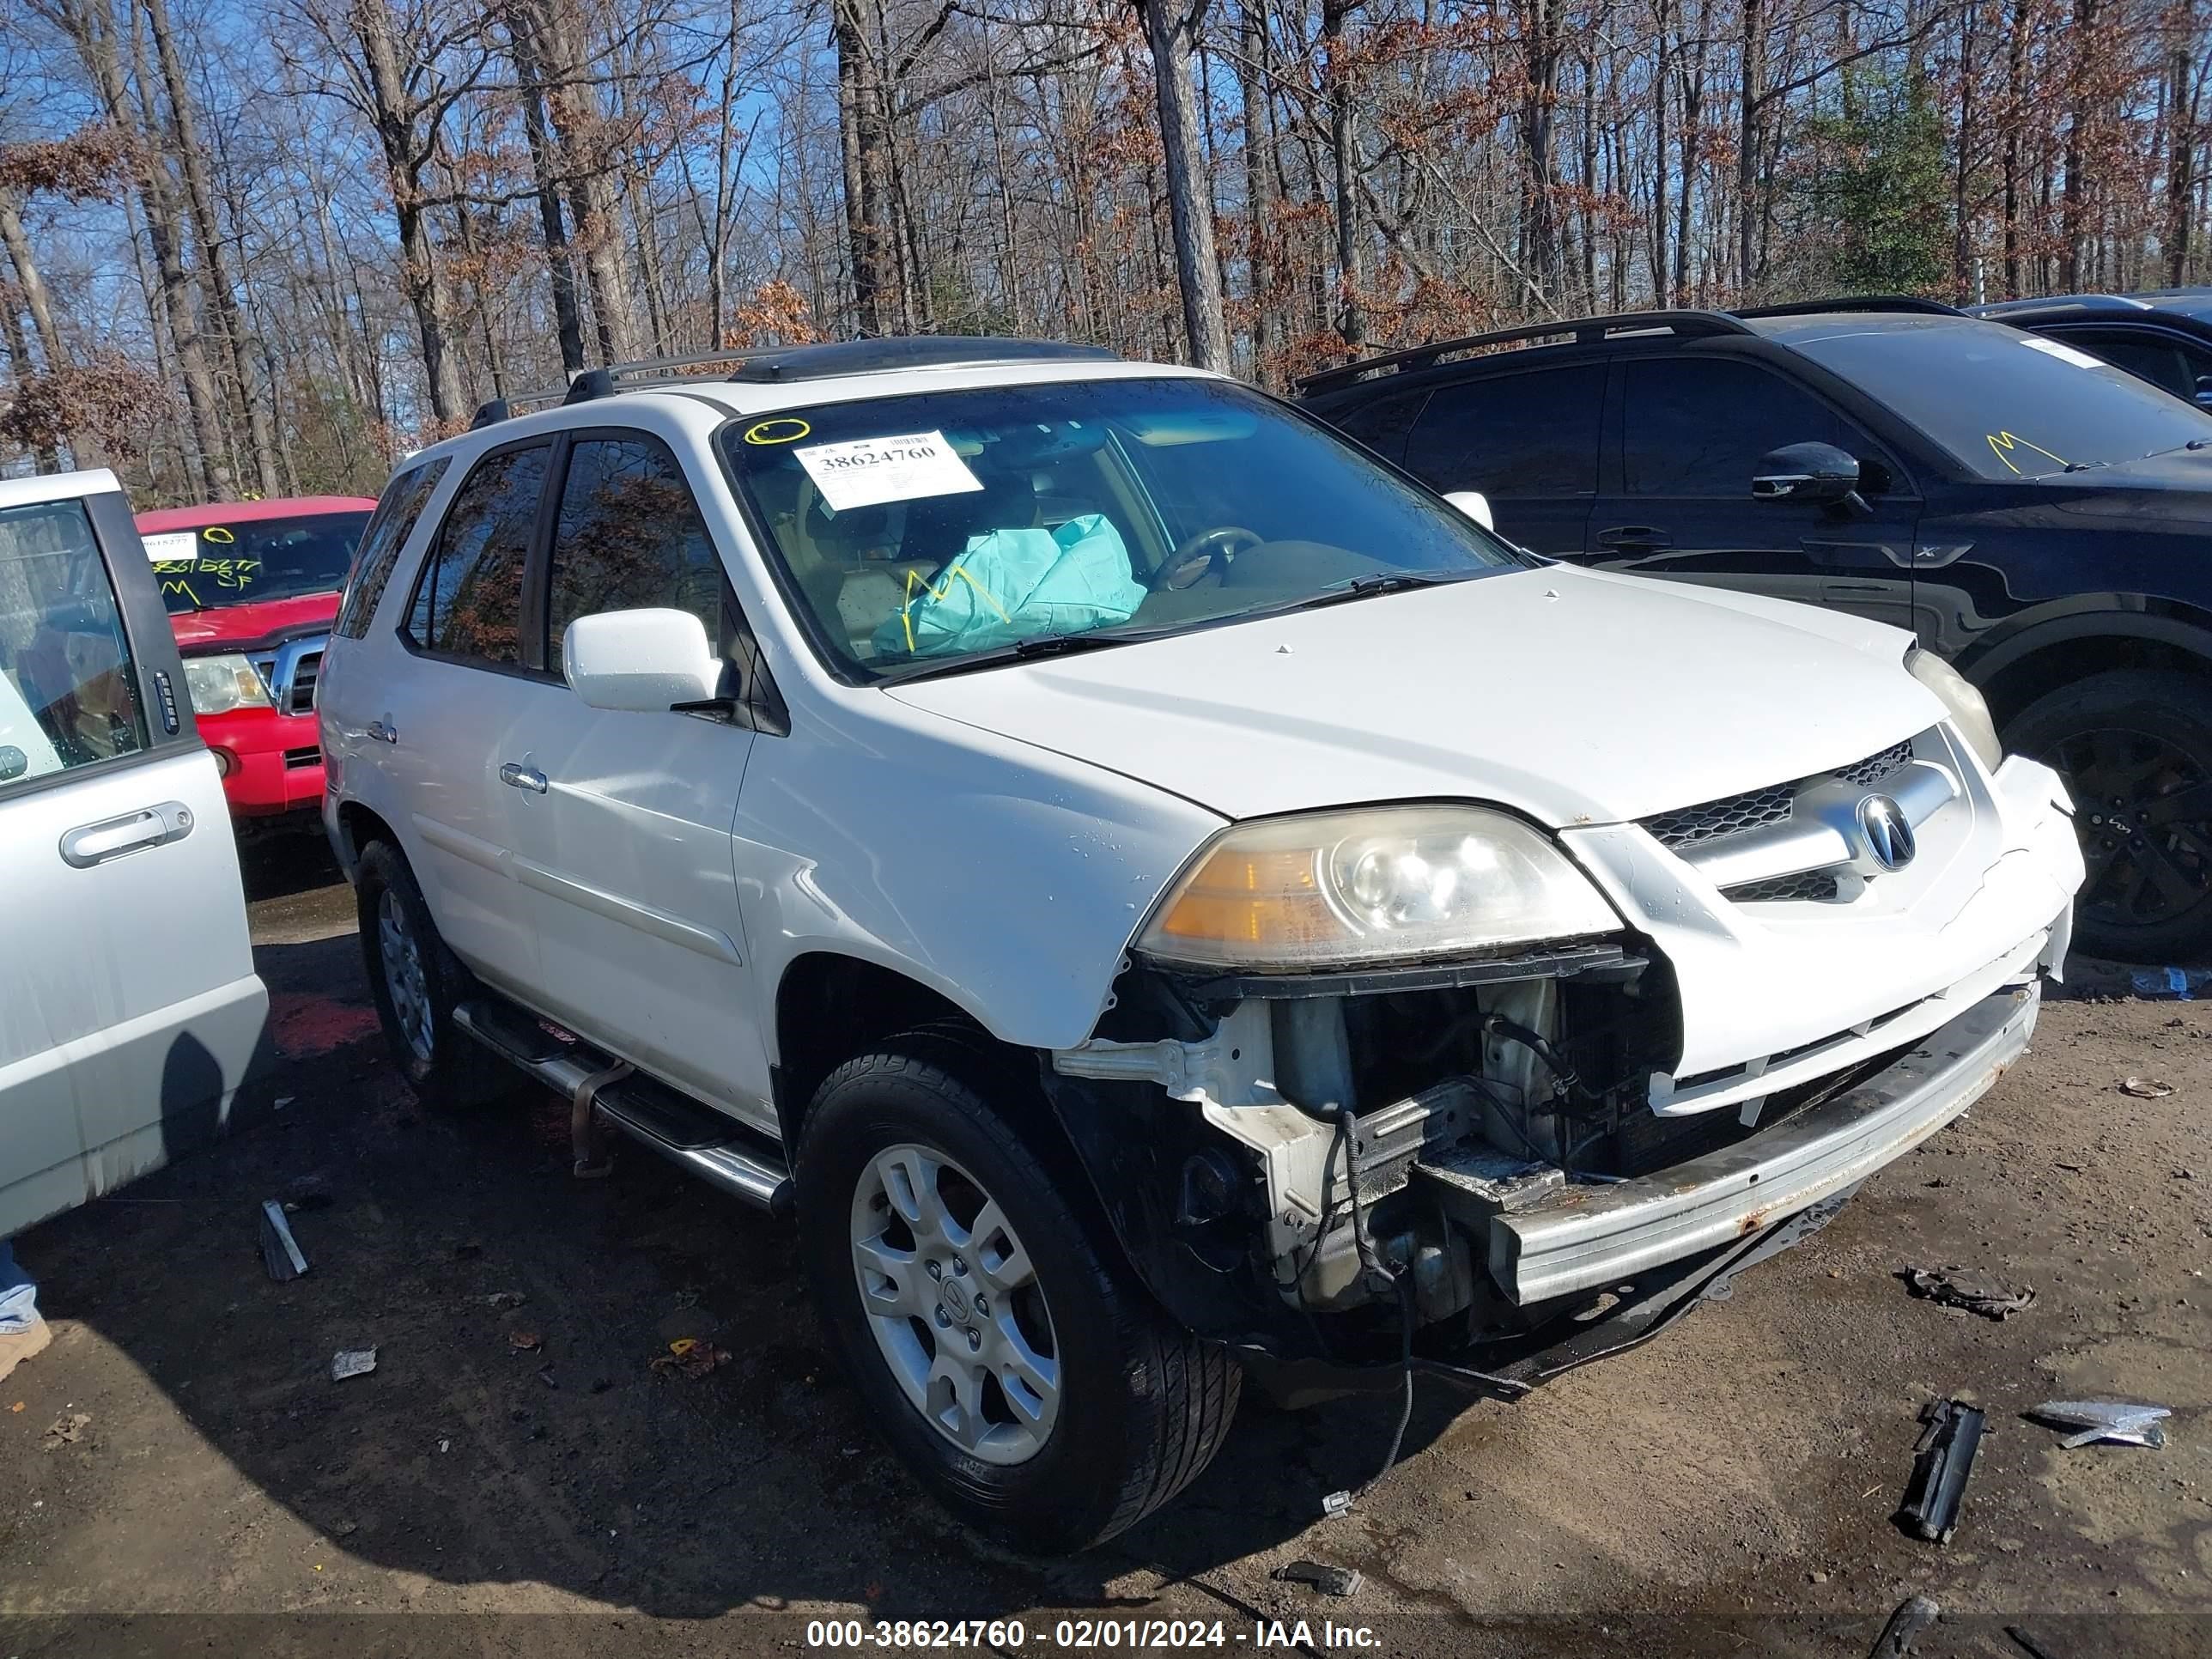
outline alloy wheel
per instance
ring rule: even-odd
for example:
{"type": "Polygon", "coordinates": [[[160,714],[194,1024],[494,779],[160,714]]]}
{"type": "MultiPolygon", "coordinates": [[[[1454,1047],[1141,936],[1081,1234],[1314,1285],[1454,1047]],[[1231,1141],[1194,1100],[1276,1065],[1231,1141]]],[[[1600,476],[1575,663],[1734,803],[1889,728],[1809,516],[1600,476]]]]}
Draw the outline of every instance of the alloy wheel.
{"type": "Polygon", "coordinates": [[[1023,1463],[1042,1451],[1053,1431],[1060,1405],[1061,1370],[1050,1314],[1031,1259],[1002,1210],[974,1177],[940,1152],[917,1144],[886,1147],[872,1159],[857,1182],[851,1211],[852,1249],[862,1309],[886,1364],[908,1400],[939,1433],[969,1455],[1000,1466],[1023,1463]]]}
{"type": "Polygon", "coordinates": [[[2086,914],[2111,927],[2142,927],[2172,921],[2212,894],[2212,781],[2197,760],[2160,736],[2126,728],[2101,727],[2068,736],[2058,743],[2053,757],[2075,798],[2087,872],[2081,904],[2086,914]]]}
{"type": "Polygon", "coordinates": [[[398,895],[388,888],[380,895],[378,909],[379,947],[386,988],[400,1031],[417,1060],[428,1063],[433,1057],[433,1033],[428,989],[420,947],[398,895]]]}

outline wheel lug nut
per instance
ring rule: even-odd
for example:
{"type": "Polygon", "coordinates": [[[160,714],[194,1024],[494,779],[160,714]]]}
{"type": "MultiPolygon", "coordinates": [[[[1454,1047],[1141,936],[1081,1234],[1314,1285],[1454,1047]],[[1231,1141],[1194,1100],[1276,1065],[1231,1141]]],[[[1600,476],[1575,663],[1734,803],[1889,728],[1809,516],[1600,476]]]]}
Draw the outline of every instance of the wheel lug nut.
{"type": "Polygon", "coordinates": [[[926,1262],[926,1270],[929,1277],[934,1279],[941,1279],[943,1271],[941,1264],[933,1259],[926,1262]]]}
{"type": "Polygon", "coordinates": [[[969,1345],[972,1352],[979,1351],[981,1345],[981,1336],[979,1332],[971,1328],[967,1333],[969,1345]]]}
{"type": "Polygon", "coordinates": [[[946,1310],[940,1305],[935,1310],[934,1316],[937,1324],[941,1328],[948,1328],[951,1322],[950,1316],[946,1310]]]}
{"type": "Polygon", "coordinates": [[[967,1264],[963,1259],[955,1258],[952,1264],[956,1276],[965,1277],[969,1271],[967,1264]]]}
{"type": "Polygon", "coordinates": [[[987,1298],[978,1294],[974,1300],[975,1311],[979,1317],[988,1317],[989,1310],[987,1298]]]}

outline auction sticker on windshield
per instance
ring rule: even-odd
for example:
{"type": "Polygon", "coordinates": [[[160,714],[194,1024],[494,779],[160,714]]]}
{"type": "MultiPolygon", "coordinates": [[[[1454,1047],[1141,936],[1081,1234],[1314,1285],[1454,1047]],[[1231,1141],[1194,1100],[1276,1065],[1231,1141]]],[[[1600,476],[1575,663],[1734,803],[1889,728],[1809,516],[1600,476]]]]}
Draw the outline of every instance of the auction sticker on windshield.
{"type": "Polygon", "coordinates": [[[152,562],[191,562],[196,558],[198,550],[198,535],[193,530],[147,534],[142,538],[148,559],[152,562]]]}
{"type": "Polygon", "coordinates": [[[833,512],[880,504],[981,490],[981,485],[939,430],[923,433],[816,445],[793,451],[820,492],[825,504],[833,512]]]}

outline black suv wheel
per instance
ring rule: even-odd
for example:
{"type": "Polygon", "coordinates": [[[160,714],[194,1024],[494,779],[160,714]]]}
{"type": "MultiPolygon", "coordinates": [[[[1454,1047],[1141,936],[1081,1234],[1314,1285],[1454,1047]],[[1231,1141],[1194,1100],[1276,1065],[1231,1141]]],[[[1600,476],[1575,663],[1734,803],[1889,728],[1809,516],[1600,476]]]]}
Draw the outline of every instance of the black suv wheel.
{"type": "Polygon", "coordinates": [[[2212,948],[2212,684],[2178,671],[2118,671],[2045,695],[2024,710],[2006,729],[2006,746],[2045,760],[2065,775],[2073,797],[2088,873],[2077,904],[2075,943],[2092,955],[2151,964],[2203,958],[2212,948]]]}

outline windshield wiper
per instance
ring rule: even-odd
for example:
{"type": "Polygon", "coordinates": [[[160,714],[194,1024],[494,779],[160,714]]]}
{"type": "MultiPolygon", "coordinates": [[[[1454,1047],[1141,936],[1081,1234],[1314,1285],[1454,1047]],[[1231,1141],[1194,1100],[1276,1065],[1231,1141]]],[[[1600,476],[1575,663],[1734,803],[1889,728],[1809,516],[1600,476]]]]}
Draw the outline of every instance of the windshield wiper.
{"type": "Polygon", "coordinates": [[[1461,582],[1481,573],[1475,571],[1455,572],[1401,572],[1370,574],[1350,579],[1347,582],[1281,609],[1296,612],[1382,595],[1461,582]]]}
{"type": "Polygon", "coordinates": [[[1001,647],[964,655],[895,677],[896,684],[905,684],[1012,662],[1027,661],[1133,643],[1163,636],[1165,629],[1103,630],[1067,635],[1048,635],[1016,641],[1001,647]]]}

